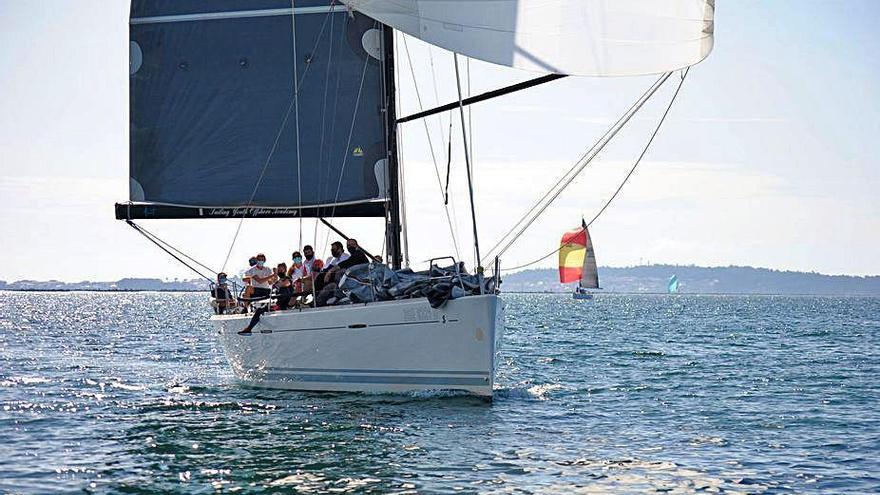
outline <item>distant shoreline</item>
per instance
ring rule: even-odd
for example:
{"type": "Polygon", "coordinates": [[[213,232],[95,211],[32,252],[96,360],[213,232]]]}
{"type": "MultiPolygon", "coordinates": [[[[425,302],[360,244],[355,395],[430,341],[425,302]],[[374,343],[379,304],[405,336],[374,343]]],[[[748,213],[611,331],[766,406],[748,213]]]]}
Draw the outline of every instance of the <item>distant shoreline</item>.
{"type": "MultiPolygon", "coordinates": [[[[674,275],[679,280],[679,294],[762,295],[875,296],[880,296],[880,276],[827,275],[818,273],[783,271],[761,268],[736,266],[720,267],[703,267],[679,265],[643,265],[632,267],[599,267],[600,284],[604,290],[599,294],[666,294],[669,279],[674,275]]],[[[0,281],[0,291],[31,292],[92,292],[113,293],[152,292],[208,292],[208,283],[202,279],[165,280],[156,278],[127,277],[114,281],[89,281],[67,282],[56,280],[20,280],[12,282],[0,281]]],[[[505,294],[566,294],[571,292],[573,284],[560,284],[557,268],[541,268],[503,274],[501,289],[505,294]]],[[[235,276],[230,281],[239,282],[235,276]]]]}

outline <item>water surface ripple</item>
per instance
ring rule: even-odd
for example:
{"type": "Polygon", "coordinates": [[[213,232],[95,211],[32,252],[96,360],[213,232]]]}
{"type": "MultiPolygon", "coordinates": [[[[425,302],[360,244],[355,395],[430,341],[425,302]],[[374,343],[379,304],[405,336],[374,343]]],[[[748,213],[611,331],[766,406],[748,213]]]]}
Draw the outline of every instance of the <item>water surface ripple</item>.
{"type": "Polygon", "coordinates": [[[877,493],[880,489],[880,338],[880,298],[601,295],[591,303],[554,295],[507,295],[507,330],[494,402],[446,393],[399,395],[319,394],[245,388],[235,383],[208,322],[203,294],[0,293],[0,492],[192,493],[245,492],[426,493],[877,493]]]}

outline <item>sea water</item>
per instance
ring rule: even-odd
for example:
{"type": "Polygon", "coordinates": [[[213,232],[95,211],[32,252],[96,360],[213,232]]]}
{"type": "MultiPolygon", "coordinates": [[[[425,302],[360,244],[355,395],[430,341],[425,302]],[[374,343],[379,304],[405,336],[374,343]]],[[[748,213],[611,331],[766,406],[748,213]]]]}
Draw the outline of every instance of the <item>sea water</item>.
{"type": "Polygon", "coordinates": [[[247,388],[236,383],[207,319],[208,311],[204,294],[144,293],[0,293],[0,493],[155,493],[178,492],[316,493],[320,492],[483,493],[868,493],[880,491],[880,299],[832,297],[598,295],[594,301],[573,301],[569,295],[505,295],[508,318],[494,401],[447,393],[380,395],[275,391],[247,388]]]}

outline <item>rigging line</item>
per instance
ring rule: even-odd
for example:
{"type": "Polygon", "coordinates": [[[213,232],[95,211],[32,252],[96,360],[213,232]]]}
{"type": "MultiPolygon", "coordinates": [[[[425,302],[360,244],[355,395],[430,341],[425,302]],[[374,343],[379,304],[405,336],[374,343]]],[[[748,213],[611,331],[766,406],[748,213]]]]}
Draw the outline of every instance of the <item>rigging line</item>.
{"type": "MultiPolygon", "coordinates": [[[[427,119],[423,119],[423,124],[425,131],[437,180],[440,193],[445,199],[444,204],[445,214],[456,255],[460,259],[460,253],[459,246],[452,219],[447,206],[448,202],[448,193],[444,196],[443,185],[437,161],[436,154],[427,121],[427,119]]],[[[402,38],[408,64],[410,68],[411,75],[420,111],[424,108],[416,77],[412,61],[405,34],[402,38]]],[[[434,88],[436,97],[436,79],[434,88]]],[[[450,148],[451,146],[451,129],[450,131],[450,148]]],[[[448,190],[448,175],[447,177],[447,192],[448,190]]],[[[450,115],[450,129],[452,120],[450,115]]],[[[433,73],[433,62],[432,64],[432,75],[433,73]]],[[[441,139],[442,137],[442,126],[441,128],[441,139]]],[[[438,121],[441,119],[438,114],[438,121]]],[[[450,156],[447,160],[452,160],[450,156]]]]}
{"type": "Polygon", "coordinates": [[[150,231],[143,227],[135,224],[133,227],[146,237],[151,237],[168,248],[174,251],[181,256],[189,260],[193,263],[213,274],[220,273],[198,261],[188,255],[181,250],[177,248],[150,231]]]}
{"type": "MultiPolygon", "coordinates": [[[[474,136],[472,124],[472,107],[468,105],[468,126],[469,144],[469,148],[471,161],[473,161],[474,148],[473,144],[474,136]]],[[[467,85],[467,97],[470,98],[471,96],[471,84],[470,57],[466,57],[466,69],[467,73],[466,77],[467,85]]]]}
{"type": "Polygon", "coordinates": [[[601,149],[626,122],[668,78],[672,74],[669,72],[662,75],[606,130],[600,138],[583,153],[575,162],[551,187],[548,191],[535,202],[532,206],[497,242],[487,254],[487,260],[529,217],[545,203],[555,190],[566,187],[569,182],[592,160],[591,155],[595,156],[601,149]]]}
{"type": "Polygon", "coordinates": [[[556,190],[543,206],[535,213],[505,245],[502,249],[497,252],[499,257],[510,248],[513,244],[561,194],[574,180],[581,171],[591,163],[595,158],[614,137],[644,105],[667,80],[672,74],[672,72],[667,72],[662,79],[662,82],[648,95],[642,100],[639,104],[611,134],[581,163],[577,167],[574,173],[569,180],[556,190]]]}
{"type": "MultiPolygon", "coordinates": [[[[343,157],[342,166],[340,171],[339,178],[330,217],[331,220],[335,218],[335,213],[337,205],[348,157],[351,143],[359,109],[363,87],[367,71],[370,56],[368,53],[365,57],[361,78],[355,103],[350,127],[343,157]]],[[[325,247],[329,239],[330,233],[328,230],[325,242],[325,247]]]]}
{"type": "MultiPolygon", "coordinates": [[[[130,220],[126,220],[126,223],[135,230],[179,262],[201,277],[205,279],[210,283],[214,283],[213,279],[205,275],[179,257],[160,243],[149,234],[140,227],[130,220]]],[[[190,259],[187,255],[183,255],[190,259]]],[[[201,265],[200,263],[196,262],[196,263],[201,265]]],[[[172,249],[177,249],[172,247],[172,249]]]]}
{"type": "MultiPolygon", "coordinates": [[[[342,76],[342,64],[337,64],[335,77],[336,81],[334,92],[334,98],[331,113],[330,131],[329,134],[332,138],[336,136],[336,129],[337,123],[340,119],[336,118],[337,114],[342,76]]],[[[325,171],[325,176],[320,182],[321,197],[324,197],[330,186],[331,182],[331,168],[329,164],[333,159],[333,155],[332,150],[328,150],[327,159],[328,166],[324,167],[325,171]]],[[[347,8],[347,13],[344,17],[343,25],[339,35],[341,48],[348,31],[349,24],[354,17],[352,11],[347,8]]],[[[329,243],[330,232],[327,230],[321,251],[326,253],[329,243]]],[[[342,150],[344,155],[348,152],[347,148],[342,150]]]]}
{"type": "MultiPolygon", "coordinates": [[[[681,89],[685,79],[691,67],[687,67],[683,72],[678,85],[671,99],[654,130],[633,165],[616,190],[589,222],[583,224],[581,231],[587,230],[606,210],[618,195],[629,180],[643,159],[660,129],[672,107],[681,89]]],[[[554,250],[542,257],[528,263],[510,268],[507,270],[518,270],[541,262],[560,251],[561,247],[554,250]]]]}
{"type": "MultiPolygon", "coordinates": [[[[319,167],[323,166],[324,158],[324,147],[326,131],[326,114],[328,90],[330,85],[325,83],[330,80],[330,69],[332,65],[333,55],[333,50],[335,43],[334,33],[335,21],[331,19],[330,24],[330,32],[329,36],[330,42],[327,65],[325,73],[325,82],[322,100],[321,134],[318,163],[319,167]]],[[[315,219],[315,226],[313,236],[313,250],[317,245],[318,226],[319,222],[315,219]]],[[[331,0],[331,14],[336,7],[336,0],[331,0]]]]}
{"type": "MultiPolygon", "coordinates": [[[[295,102],[298,100],[298,87],[302,86],[311,66],[311,59],[307,64],[301,79],[297,83],[296,73],[294,72],[294,82],[295,90],[274,140],[251,195],[242,215],[239,220],[236,230],[221,269],[224,272],[232,252],[239,236],[248,209],[253,205],[253,201],[265,176],[265,173],[277,149],[281,137],[288,121],[295,102]]],[[[315,43],[314,51],[320,42],[328,19],[333,12],[331,8],[325,16],[321,29],[315,43]]],[[[290,16],[295,17],[293,11],[290,16]]],[[[294,53],[294,61],[296,57],[296,53],[294,53]]]]}
{"type": "MultiPolygon", "coordinates": [[[[401,224],[407,228],[402,232],[403,248],[403,261],[405,269],[410,267],[408,222],[406,212],[405,189],[405,180],[403,172],[406,168],[404,161],[402,150],[403,146],[403,132],[400,126],[394,124],[393,127],[397,141],[396,145],[398,165],[398,169],[400,173],[400,189],[399,200],[402,212],[401,224]]],[[[399,60],[400,50],[398,41],[404,34],[395,30],[392,31],[394,56],[393,61],[399,60]]],[[[401,75],[399,70],[394,70],[395,84],[395,91],[393,95],[395,102],[400,100],[399,96],[401,85],[400,81],[401,75]]],[[[386,257],[386,244],[388,240],[387,235],[383,240],[383,246],[382,253],[383,259],[390,259],[386,257]]]]}
{"type": "Polygon", "coordinates": [[[626,117],[631,112],[636,108],[643,99],[653,91],[668,76],[664,74],[657,79],[627,110],[615,123],[611,125],[595,143],[582,154],[571,168],[557,180],[555,184],[540,198],[533,205],[520,219],[517,223],[512,226],[499,240],[487,254],[487,257],[497,250],[514,231],[550,196],[553,191],[559,187],[574,173],[580,163],[588,157],[612,132],[626,117]]]}
{"type": "MultiPolygon", "coordinates": [[[[298,72],[298,57],[296,41],[296,15],[291,15],[293,59],[294,89],[295,137],[296,153],[297,175],[298,207],[301,213],[302,206],[301,165],[300,134],[299,119],[299,102],[298,97],[299,93],[298,72]]],[[[297,247],[302,248],[302,231],[303,219],[301,214],[299,216],[299,234],[297,247]]],[[[295,0],[291,0],[291,9],[295,10],[295,0]]],[[[307,67],[311,64],[311,60],[307,60],[307,67]]]]}
{"type": "MultiPolygon", "coordinates": [[[[459,246],[457,239],[461,237],[458,231],[457,210],[454,200],[451,205],[451,219],[447,210],[447,220],[450,225],[450,230],[457,258],[461,259],[459,246]]],[[[433,54],[433,46],[428,44],[429,63],[431,71],[433,90],[435,98],[435,108],[440,106],[437,80],[433,54]]],[[[442,116],[444,112],[436,112],[438,129],[440,133],[441,144],[447,139],[444,135],[444,126],[442,120],[442,116]]],[[[450,129],[448,134],[448,139],[451,144],[452,136],[452,127],[453,117],[450,111],[448,115],[450,129]]],[[[447,160],[452,159],[447,156],[447,160]]]]}
{"type": "MultiPolygon", "coordinates": [[[[464,107],[462,101],[461,81],[457,54],[454,52],[454,60],[459,106],[459,113],[461,121],[462,133],[467,174],[471,215],[472,219],[476,272],[481,281],[482,271],[477,224],[474,200],[473,183],[471,171],[472,170],[469,151],[467,131],[465,125],[464,107]]],[[[483,284],[480,282],[480,293],[483,294],[483,284]]]]}
{"type": "Polygon", "coordinates": [[[444,206],[449,204],[449,186],[451,173],[452,151],[452,141],[451,137],[452,133],[452,121],[450,118],[449,132],[450,140],[449,138],[447,153],[446,183],[444,193],[444,206]]]}
{"type": "MultiPolygon", "coordinates": [[[[342,75],[342,64],[337,64],[335,76],[335,82],[333,105],[332,105],[329,136],[335,137],[338,118],[336,118],[338,107],[342,75]]],[[[324,166],[325,174],[319,185],[321,193],[320,196],[324,198],[331,182],[331,168],[329,164],[333,159],[333,155],[332,150],[328,150],[327,157],[327,162],[328,166],[324,166]]],[[[339,35],[341,48],[345,39],[349,24],[354,15],[349,14],[344,16],[344,20],[339,35]]],[[[321,248],[321,252],[326,252],[328,247],[330,234],[328,230],[321,248]]],[[[344,149],[342,153],[347,153],[348,149],[344,149]]]]}

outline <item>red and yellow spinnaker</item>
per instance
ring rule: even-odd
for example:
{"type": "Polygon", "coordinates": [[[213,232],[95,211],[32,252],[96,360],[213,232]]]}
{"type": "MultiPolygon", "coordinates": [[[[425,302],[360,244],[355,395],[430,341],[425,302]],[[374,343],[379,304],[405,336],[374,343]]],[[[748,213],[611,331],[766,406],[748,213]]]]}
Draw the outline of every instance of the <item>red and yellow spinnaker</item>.
{"type": "Polygon", "coordinates": [[[584,226],[577,229],[562,234],[561,245],[559,252],[559,275],[561,283],[567,283],[577,281],[581,279],[583,272],[583,265],[587,250],[588,235],[584,226]]]}

